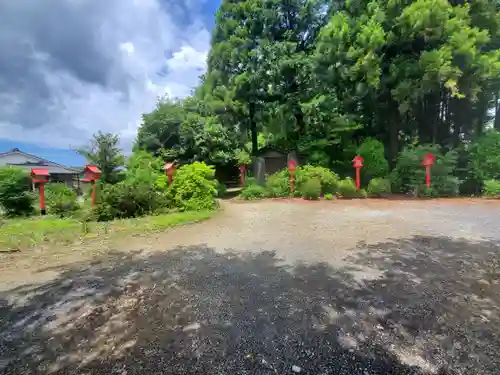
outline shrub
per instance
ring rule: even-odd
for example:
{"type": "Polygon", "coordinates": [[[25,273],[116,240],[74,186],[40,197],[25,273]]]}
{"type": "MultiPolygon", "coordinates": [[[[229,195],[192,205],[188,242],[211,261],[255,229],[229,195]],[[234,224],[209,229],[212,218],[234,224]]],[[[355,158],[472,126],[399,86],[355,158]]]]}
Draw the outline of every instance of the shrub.
{"type": "Polygon", "coordinates": [[[35,195],[29,192],[31,181],[29,174],[20,168],[8,167],[6,168],[0,168],[0,205],[7,216],[27,216],[33,212],[33,206],[35,199],[35,195]]]}
{"type": "Polygon", "coordinates": [[[484,180],[483,194],[488,197],[500,198],[500,180],[486,180],[485,182],[484,180]]]}
{"type": "Polygon", "coordinates": [[[305,199],[312,200],[316,200],[320,197],[321,193],[321,182],[319,178],[318,177],[314,177],[304,183],[303,184],[301,188],[302,193],[302,197],[305,199]]]}
{"type": "Polygon", "coordinates": [[[425,184],[423,184],[419,186],[416,191],[416,195],[420,197],[435,198],[439,197],[439,195],[436,189],[432,187],[432,186],[428,188],[425,184]]]}
{"type": "Polygon", "coordinates": [[[217,193],[217,197],[224,197],[227,193],[227,189],[225,185],[217,180],[217,186],[216,184],[217,193]]]}
{"type": "Polygon", "coordinates": [[[368,195],[365,189],[359,189],[357,192],[357,196],[358,198],[362,198],[364,199],[368,197],[368,195]]]}
{"type": "Polygon", "coordinates": [[[375,139],[371,138],[366,138],[363,143],[359,146],[357,150],[357,154],[361,155],[364,159],[364,166],[362,170],[362,178],[367,181],[373,178],[379,177],[379,178],[383,177],[387,175],[389,171],[389,166],[384,154],[384,147],[383,143],[375,139]]]}
{"type": "Polygon", "coordinates": [[[459,183],[458,179],[454,178],[453,174],[457,160],[457,156],[454,151],[450,151],[445,154],[441,153],[437,145],[424,145],[416,147],[411,146],[404,149],[398,157],[395,168],[391,174],[391,179],[392,185],[395,191],[403,193],[411,193],[418,196],[421,185],[425,182],[425,169],[422,165],[422,161],[425,154],[432,152],[437,160],[431,168],[431,174],[432,178],[431,183],[435,194],[445,196],[456,195],[458,192],[459,183]]]}
{"type": "Polygon", "coordinates": [[[324,199],[327,200],[332,200],[334,199],[334,195],[330,193],[328,193],[324,195],[324,199]]]}
{"type": "Polygon", "coordinates": [[[77,196],[74,190],[69,187],[65,184],[61,183],[50,183],[46,185],[46,204],[48,213],[61,216],[66,216],[70,215],[79,209],[80,207],[77,201],[77,196]]]}
{"type": "Polygon", "coordinates": [[[289,171],[285,169],[271,175],[267,178],[266,187],[267,195],[271,197],[286,197],[290,195],[289,171]]]}
{"type": "Polygon", "coordinates": [[[338,193],[340,197],[345,198],[353,198],[358,197],[358,192],[354,183],[351,178],[347,178],[345,179],[340,181],[338,185],[338,193]]]}
{"type": "Polygon", "coordinates": [[[209,166],[202,162],[195,162],[191,164],[184,165],[178,169],[172,185],[168,188],[168,194],[174,206],[182,211],[187,210],[199,210],[212,209],[216,206],[217,186],[217,182],[214,178],[215,174],[215,170],[213,166],[209,166]]]}
{"type": "Polygon", "coordinates": [[[493,130],[489,130],[480,137],[475,140],[471,145],[469,149],[469,167],[474,177],[481,181],[497,179],[500,179],[500,132],[493,130]]]}
{"type": "Polygon", "coordinates": [[[389,179],[383,178],[375,178],[370,181],[370,182],[368,186],[368,195],[372,197],[379,197],[385,194],[390,194],[391,192],[391,183],[389,179]]]}
{"type": "Polygon", "coordinates": [[[123,181],[114,185],[104,184],[99,198],[99,202],[95,213],[97,220],[102,221],[112,220],[116,218],[126,218],[137,217],[153,213],[160,208],[166,206],[167,203],[165,195],[158,192],[153,186],[144,184],[132,183],[128,181],[123,181]]]}
{"type": "Polygon", "coordinates": [[[266,189],[262,186],[259,185],[255,183],[251,183],[253,184],[245,184],[240,194],[240,197],[245,200],[251,200],[260,199],[266,197],[267,193],[266,189]]]}
{"type": "MultiPolygon", "coordinates": [[[[296,185],[300,191],[303,184],[310,180],[314,178],[318,178],[320,182],[321,186],[321,194],[332,193],[336,193],[339,180],[339,178],[334,172],[327,168],[316,166],[309,165],[305,165],[300,167],[296,171],[296,185]]],[[[288,171],[286,171],[287,175],[288,177],[288,171]]]]}

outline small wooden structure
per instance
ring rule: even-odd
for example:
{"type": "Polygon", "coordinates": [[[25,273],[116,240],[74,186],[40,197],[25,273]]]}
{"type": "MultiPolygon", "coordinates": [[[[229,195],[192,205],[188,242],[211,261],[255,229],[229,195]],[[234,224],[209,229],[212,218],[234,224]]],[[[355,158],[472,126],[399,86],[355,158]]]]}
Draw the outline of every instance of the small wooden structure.
{"type": "Polygon", "coordinates": [[[47,184],[49,177],[49,173],[48,169],[44,168],[32,168],[31,171],[32,180],[33,184],[38,184],[39,192],[39,196],[40,212],[42,216],[46,214],[45,202],[45,198],[44,187],[46,182],[47,184]]]}
{"type": "Polygon", "coordinates": [[[287,168],[289,161],[293,160],[297,164],[298,162],[297,153],[293,151],[286,153],[271,147],[265,147],[260,149],[253,165],[253,170],[254,176],[258,182],[262,184],[265,182],[266,176],[273,174],[287,168]]]}

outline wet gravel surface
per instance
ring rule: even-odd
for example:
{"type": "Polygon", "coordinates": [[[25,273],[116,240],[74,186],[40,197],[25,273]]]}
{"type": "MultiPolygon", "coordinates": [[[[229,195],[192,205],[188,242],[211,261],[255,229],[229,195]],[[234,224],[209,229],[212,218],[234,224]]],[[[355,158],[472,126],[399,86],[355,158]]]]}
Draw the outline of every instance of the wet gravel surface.
{"type": "MultiPolygon", "coordinates": [[[[127,238],[118,246],[94,258],[39,271],[53,276],[42,282],[34,275],[0,294],[0,374],[242,374],[497,374],[500,363],[500,232],[498,228],[500,207],[497,203],[477,200],[440,201],[352,201],[310,202],[270,201],[254,203],[224,203],[224,212],[207,222],[180,228],[147,238],[127,238]]],[[[7,283],[7,276],[0,276],[0,281],[7,283]]]]}

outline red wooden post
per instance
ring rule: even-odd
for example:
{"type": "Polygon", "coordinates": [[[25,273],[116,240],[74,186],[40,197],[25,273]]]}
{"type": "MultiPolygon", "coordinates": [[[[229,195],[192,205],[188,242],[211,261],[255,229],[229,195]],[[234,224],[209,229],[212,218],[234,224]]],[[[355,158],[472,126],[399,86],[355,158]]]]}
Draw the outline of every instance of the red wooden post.
{"type": "Polygon", "coordinates": [[[431,167],[434,163],[436,159],[434,155],[431,153],[426,153],[428,154],[424,155],[423,164],[425,166],[426,172],[426,184],[427,188],[429,188],[431,183],[431,167]]]}
{"type": "Polygon", "coordinates": [[[170,186],[173,182],[173,177],[175,170],[175,163],[166,162],[164,168],[165,172],[168,177],[168,183],[170,186]]]}
{"type": "Polygon", "coordinates": [[[48,180],[49,172],[48,174],[48,169],[40,168],[33,168],[31,171],[32,180],[34,183],[38,183],[39,190],[40,204],[40,211],[41,215],[45,215],[46,213],[45,201],[44,190],[44,184],[49,181],[48,180]]]}
{"type": "Polygon", "coordinates": [[[290,190],[292,196],[294,192],[295,173],[296,167],[296,163],[293,159],[288,162],[288,167],[290,174],[290,190]]]}
{"type": "Polygon", "coordinates": [[[240,165],[240,173],[241,181],[241,185],[244,185],[245,183],[245,174],[246,166],[244,165],[240,165]]]}
{"type": "Polygon", "coordinates": [[[359,190],[360,188],[360,170],[363,166],[363,162],[364,160],[362,156],[358,155],[353,159],[353,165],[356,170],[356,189],[359,190]]]}
{"type": "Polygon", "coordinates": [[[98,205],[97,204],[96,181],[100,179],[101,175],[101,171],[100,170],[97,166],[93,165],[87,165],[84,170],[84,177],[82,181],[90,182],[92,189],[92,205],[94,206],[98,205]]]}

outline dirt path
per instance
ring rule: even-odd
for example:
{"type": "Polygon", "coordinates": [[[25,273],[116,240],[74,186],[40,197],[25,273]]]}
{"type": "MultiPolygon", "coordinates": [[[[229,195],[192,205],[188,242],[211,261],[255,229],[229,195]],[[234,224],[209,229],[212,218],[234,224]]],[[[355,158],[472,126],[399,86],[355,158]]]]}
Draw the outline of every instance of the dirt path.
{"type": "Polygon", "coordinates": [[[4,257],[4,271],[0,276],[3,291],[0,309],[0,370],[10,374],[50,373],[71,374],[117,373],[220,374],[434,374],[491,374],[498,368],[497,349],[500,345],[499,225],[500,205],[480,200],[438,201],[355,201],[309,202],[270,201],[253,203],[224,203],[224,211],[210,221],[179,228],[164,233],[56,251],[45,249],[30,254],[12,254],[4,257]]]}

